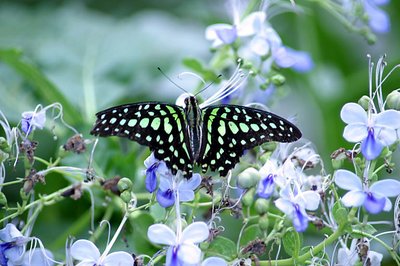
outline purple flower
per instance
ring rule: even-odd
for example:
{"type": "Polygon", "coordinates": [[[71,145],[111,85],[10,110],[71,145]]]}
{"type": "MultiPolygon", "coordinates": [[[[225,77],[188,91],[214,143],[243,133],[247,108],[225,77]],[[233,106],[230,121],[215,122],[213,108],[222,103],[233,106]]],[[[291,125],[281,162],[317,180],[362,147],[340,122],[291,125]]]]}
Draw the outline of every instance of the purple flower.
{"type": "Polygon", "coordinates": [[[171,175],[171,174],[165,163],[165,162],[157,160],[154,156],[153,152],[145,161],[144,163],[146,168],[146,177],[145,182],[146,190],[150,192],[151,193],[155,191],[157,186],[157,173],[160,175],[171,175]]]}
{"type": "Polygon", "coordinates": [[[387,0],[365,0],[364,2],[363,0],[365,12],[367,13],[368,17],[368,21],[369,25],[374,32],[381,33],[385,33],[389,32],[391,27],[390,23],[390,19],[387,13],[380,9],[378,6],[386,4],[390,1],[387,0]]]}
{"type": "Polygon", "coordinates": [[[276,160],[272,159],[269,159],[260,170],[261,179],[260,180],[256,191],[259,197],[267,199],[274,193],[275,189],[275,180],[277,176],[278,172],[278,164],[276,160]]]}
{"type": "Polygon", "coordinates": [[[171,206],[175,203],[176,193],[179,193],[179,200],[184,202],[194,200],[194,190],[200,185],[201,181],[201,176],[196,173],[189,179],[183,179],[178,182],[176,181],[175,176],[165,176],[160,179],[160,183],[159,188],[156,195],[157,200],[162,207],[166,208],[171,206]]]}
{"type": "Polygon", "coordinates": [[[169,246],[167,253],[166,262],[167,266],[195,265],[199,263],[201,259],[201,250],[196,244],[203,242],[208,238],[209,234],[208,226],[203,222],[194,222],[186,227],[182,232],[175,232],[167,226],[163,224],[155,224],[150,226],[147,234],[150,241],[156,244],[160,244],[169,246]]]}
{"type": "Polygon", "coordinates": [[[300,72],[306,72],[310,71],[313,67],[314,65],[312,60],[310,56],[307,52],[301,51],[297,51],[288,47],[282,46],[274,52],[273,53],[273,57],[275,61],[275,62],[279,67],[286,68],[293,68],[295,71],[300,72]]]}
{"type": "Polygon", "coordinates": [[[54,265],[51,252],[43,248],[43,247],[26,251],[25,250],[25,245],[30,241],[34,240],[39,242],[40,240],[30,237],[23,236],[21,232],[16,228],[14,224],[9,223],[4,228],[0,230],[0,265],[10,265],[33,266],[49,266],[54,265]]]}
{"type": "Polygon", "coordinates": [[[22,113],[21,128],[23,132],[27,135],[29,135],[32,131],[36,129],[36,128],[43,129],[46,119],[46,109],[42,109],[39,111],[32,111],[24,112],[22,113]]]}
{"type": "Polygon", "coordinates": [[[287,186],[281,190],[280,195],[281,197],[275,201],[275,206],[279,209],[289,217],[292,221],[293,225],[297,232],[304,232],[307,228],[309,219],[307,214],[305,210],[316,210],[318,207],[320,199],[320,195],[314,191],[299,192],[293,191],[287,186]]]}
{"type": "Polygon", "coordinates": [[[226,24],[217,24],[211,25],[207,27],[205,35],[206,39],[213,42],[212,46],[217,47],[224,44],[231,44],[239,37],[244,37],[253,35],[260,31],[262,28],[266,18],[266,13],[259,11],[261,12],[254,12],[245,17],[241,22],[240,19],[240,15],[236,12],[234,15],[234,25],[226,24]]]}
{"type": "Polygon", "coordinates": [[[103,254],[101,255],[98,249],[90,240],[84,240],[80,239],[73,243],[70,250],[71,256],[75,259],[80,261],[76,266],[91,266],[95,265],[110,266],[132,266],[134,263],[134,259],[129,253],[121,251],[115,252],[108,254],[103,254]]]}
{"type": "Polygon", "coordinates": [[[392,204],[388,197],[394,197],[400,194],[400,182],[392,179],[387,179],[375,182],[369,188],[363,187],[363,186],[359,177],[353,173],[347,170],[338,170],[335,174],[335,182],[338,187],[349,191],[343,196],[342,201],[346,207],[356,207],[363,206],[369,213],[376,214],[382,211],[390,211],[392,204]]]}
{"type": "Polygon", "coordinates": [[[348,103],[343,106],[340,116],[343,121],[348,124],[345,128],[343,135],[346,140],[350,142],[361,142],[361,151],[364,157],[368,160],[374,160],[379,156],[383,148],[396,142],[397,138],[397,134],[396,130],[400,128],[400,112],[395,110],[389,110],[383,111],[377,114],[369,113],[369,114],[359,105],[355,103],[348,103]]]}

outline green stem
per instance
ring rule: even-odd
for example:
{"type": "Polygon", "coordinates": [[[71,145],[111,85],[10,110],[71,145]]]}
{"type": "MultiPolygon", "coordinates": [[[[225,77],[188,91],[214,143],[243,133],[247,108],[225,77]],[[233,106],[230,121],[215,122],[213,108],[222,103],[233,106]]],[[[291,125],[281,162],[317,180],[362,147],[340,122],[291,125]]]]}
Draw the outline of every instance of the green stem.
{"type": "Polygon", "coordinates": [[[311,258],[316,254],[324,250],[327,246],[331,244],[335,241],[345,232],[344,227],[339,226],[338,230],[334,231],[332,235],[331,235],[319,244],[313,248],[310,248],[309,252],[306,253],[298,257],[297,259],[293,258],[279,260],[265,261],[260,261],[259,264],[261,266],[266,265],[264,266],[277,265],[288,265],[288,266],[292,265],[296,265],[304,263],[307,260],[311,258]]]}

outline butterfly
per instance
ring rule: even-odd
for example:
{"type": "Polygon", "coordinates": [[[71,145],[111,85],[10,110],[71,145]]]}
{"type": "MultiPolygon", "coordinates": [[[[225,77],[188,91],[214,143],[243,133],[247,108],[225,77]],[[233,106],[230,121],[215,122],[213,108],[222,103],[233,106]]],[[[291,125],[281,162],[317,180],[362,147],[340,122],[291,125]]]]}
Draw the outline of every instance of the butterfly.
{"type": "Polygon", "coordinates": [[[123,137],[147,146],[153,151],[156,159],[164,161],[174,176],[180,169],[186,178],[191,178],[195,164],[200,165],[204,173],[209,168],[213,171],[218,171],[221,176],[225,176],[238,162],[244,151],[255,147],[269,141],[290,142],[298,140],[302,135],[301,131],[289,121],[275,114],[259,109],[237,105],[224,104],[208,106],[201,109],[195,96],[189,95],[183,101],[183,106],[172,104],[156,102],[143,102],[120,105],[96,113],[97,119],[91,133],[92,135],[104,137],[111,136],[123,137]]]}

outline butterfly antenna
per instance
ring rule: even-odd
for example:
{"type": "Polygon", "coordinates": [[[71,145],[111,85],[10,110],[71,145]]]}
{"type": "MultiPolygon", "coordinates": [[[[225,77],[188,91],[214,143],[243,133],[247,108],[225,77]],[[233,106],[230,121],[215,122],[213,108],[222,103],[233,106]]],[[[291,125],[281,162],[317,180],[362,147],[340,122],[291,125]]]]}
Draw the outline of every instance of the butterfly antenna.
{"type": "Polygon", "coordinates": [[[207,89],[212,85],[220,78],[223,76],[220,74],[214,79],[215,80],[211,82],[198,92],[193,96],[196,96],[201,93],[207,89]]]}
{"type": "Polygon", "coordinates": [[[168,80],[177,87],[186,93],[190,93],[187,91],[182,87],[175,82],[168,76],[166,75],[160,67],[157,67],[157,68],[166,79],[167,77],[167,81],[168,80]]]}

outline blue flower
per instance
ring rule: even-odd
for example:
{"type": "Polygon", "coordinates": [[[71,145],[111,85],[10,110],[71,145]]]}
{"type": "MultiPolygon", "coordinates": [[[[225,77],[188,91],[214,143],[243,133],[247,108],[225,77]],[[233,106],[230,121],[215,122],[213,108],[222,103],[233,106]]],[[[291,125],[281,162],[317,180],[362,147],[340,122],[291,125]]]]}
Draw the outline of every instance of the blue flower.
{"type": "Polygon", "coordinates": [[[213,42],[212,46],[216,47],[220,46],[224,44],[231,44],[239,37],[243,37],[250,36],[255,34],[261,30],[266,19],[266,15],[265,12],[254,12],[250,14],[241,20],[239,12],[236,10],[234,10],[234,21],[233,25],[227,24],[216,24],[208,26],[206,30],[205,35],[206,39],[213,42]]]}
{"type": "Polygon", "coordinates": [[[115,252],[109,254],[105,253],[101,255],[98,249],[91,241],[87,240],[81,240],[74,242],[70,249],[70,253],[73,258],[80,261],[76,266],[91,266],[95,265],[110,266],[132,266],[134,263],[134,259],[129,253],[121,251],[115,252]]]}
{"type": "Polygon", "coordinates": [[[162,207],[166,208],[171,206],[175,203],[176,193],[179,193],[179,200],[184,202],[194,200],[194,190],[200,185],[201,181],[201,176],[196,173],[189,179],[183,179],[177,182],[175,176],[165,176],[160,179],[160,183],[159,188],[156,195],[157,200],[162,207]]]}
{"type": "Polygon", "coordinates": [[[314,64],[309,53],[302,51],[297,51],[288,47],[282,46],[274,52],[273,53],[273,57],[275,61],[275,62],[279,67],[286,68],[291,68],[300,73],[309,71],[313,68],[314,64]]]}
{"type": "Polygon", "coordinates": [[[280,195],[281,197],[275,201],[275,206],[279,209],[289,217],[292,221],[294,227],[297,232],[304,232],[307,228],[309,219],[307,214],[305,210],[316,210],[318,207],[320,199],[320,195],[314,191],[298,192],[290,190],[292,189],[288,186],[281,190],[280,195]]]}
{"type": "Polygon", "coordinates": [[[201,260],[201,250],[196,244],[203,242],[208,238],[209,234],[208,226],[203,222],[194,222],[186,227],[182,232],[175,233],[171,228],[163,224],[155,224],[150,226],[147,234],[150,241],[156,244],[160,244],[169,246],[166,258],[166,266],[180,266],[198,264],[201,260]]]}
{"type": "Polygon", "coordinates": [[[400,194],[400,182],[392,179],[387,179],[375,182],[368,188],[363,186],[359,177],[353,173],[347,170],[338,170],[335,174],[335,182],[338,187],[349,191],[343,197],[341,201],[347,207],[356,207],[363,206],[369,213],[376,214],[382,211],[388,211],[392,208],[392,204],[388,197],[394,197],[400,194]]]}
{"type": "Polygon", "coordinates": [[[49,266],[54,265],[53,260],[53,256],[50,251],[43,248],[43,247],[26,251],[25,250],[25,245],[29,242],[33,240],[39,242],[40,240],[30,237],[23,236],[21,232],[16,228],[14,224],[9,223],[4,228],[0,230],[0,265],[11,266],[11,265],[30,266],[42,266],[44,265],[49,266]]]}
{"type": "Polygon", "coordinates": [[[364,5],[364,9],[368,16],[368,23],[371,28],[374,32],[381,33],[385,33],[389,32],[391,27],[390,23],[390,19],[387,13],[380,9],[378,6],[386,4],[390,1],[388,0],[367,0],[363,1],[364,5]]]}
{"type": "Polygon", "coordinates": [[[160,175],[171,175],[171,174],[165,163],[165,162],[157,160],[154,156],[153,152],[145,161],[144,163],[146,168],[146,177],[145,182],[146,190],[150,192],[151,193],[155,191],[157,186],[157,173],[160,175]]]}
{"type": "Polygon", "coordinates": [[[360,105],[353,103],[346,103],[341,110],[341,118],[347,125],[344,130],[343,137],[350,142],[361,142],[361,151],[364,157],[368,160],[374,160],[379,156],[383,148],[396,142],[397,138],[397,134],[396,130],[400,128],[400,112],[395,110],[386,110],[376,114],[369,112],[368,114],[360,105]]]}
{"type": "Polygon", "coordinates": [[[21,128],[23,132],[27,135],[29,135],[32,131],[36,129],[36,128],[43,129],[46,119],[46,109],[42,109],[38,111],[32,111],[24,112],[22,113],[21,128]]]}
{"type": "Polygon", "coordinates": [[[367,254],[365,254],[365,261],[368,261],[370,266],[380,266],[382,261],[383,255],[377,252],[373,251],[370,250],[369,245],[369,241],[365,238],[360,239],[354,239],[352,240],[350,249],[349,250],[346,246],[339,248],[337,257],[338,261],[338,265],[345,265],[352,266],[359,265],[360,263],[360,259],[359,254],[360,246],[367,246],[367,254]],[[359,243],[360,241],[364,241],[364,243],[359,243]]]}
{"type": "Polygon", "coordinates": [[[261,176],[257,189],[257,193],[259,197],[267,199],[272,196],[275,190],[276,181],[275,180],[278,174],[278,168],[277,161],[273,159],[269,159],[265,164],[259,171],[261,176]]]}

